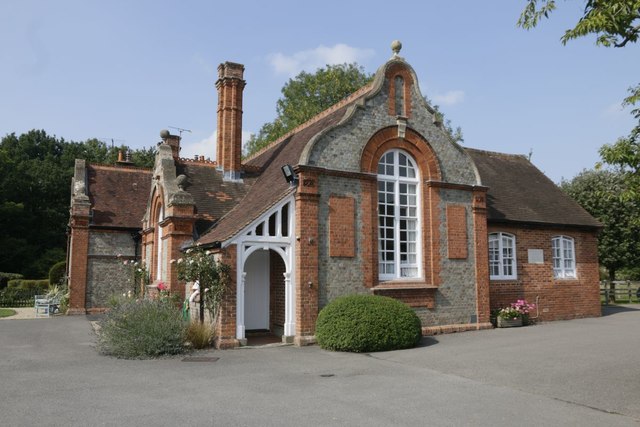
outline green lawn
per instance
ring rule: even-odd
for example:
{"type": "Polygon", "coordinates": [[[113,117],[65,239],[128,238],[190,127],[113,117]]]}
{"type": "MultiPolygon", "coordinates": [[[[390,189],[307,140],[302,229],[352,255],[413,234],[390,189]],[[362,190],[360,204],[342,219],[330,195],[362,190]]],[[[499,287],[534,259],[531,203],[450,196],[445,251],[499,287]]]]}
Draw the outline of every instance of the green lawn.
{"type": "Polygon", "coordinates": [[[16,314],[16,311],[11,309],[5,308],[0,308],[0,318],[12,316],[16,314]]]}

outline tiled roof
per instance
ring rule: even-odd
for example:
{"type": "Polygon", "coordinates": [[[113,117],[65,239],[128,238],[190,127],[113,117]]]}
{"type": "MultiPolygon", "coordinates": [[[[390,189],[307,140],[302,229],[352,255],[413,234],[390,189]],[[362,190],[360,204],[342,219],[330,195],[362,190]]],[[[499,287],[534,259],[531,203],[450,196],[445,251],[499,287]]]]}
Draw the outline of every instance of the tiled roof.
{"type": "Polygon", "coordinates": [[[487,198],[487,217],[489,223],[509,222],[575,226],[591,228],[597,228],[603,226],[564,192],[522,155],[512,155],[465,148],[477,167],[483,185],[489,187],[487,198]]]}
{"type": "Polygon", "coordinates": [[[319,132],[338,123],[344,115],[348,105],[343,106],[318,120],[314,120],[309,124],[300,128],[297,132],[291,134],[281,142],[272,146],[248,162],[250,166],[262,168],[262,172],[243,200],[225,216],[221,220],[213,229],[198,239],[198,243],[205,244],[225,241],[256,219],[294,189],[285,180],[280,169],[284,164],[297,165],[302,152],[310,139],[319,132]]]}
{"type": "Polygon", "coordinates": [[[87,173],[89,197],[92,205],[92,226],[141,229],[142,221],[146,208],[146,202],[150,191],[152,170],[131,167],[95,165],[89,164],[87,168],[87,173]]]}
{"type": "Polygon", "coordinates": [[[179,160],[176,165],[177,174],[185,174],[188,178],[184,189],[192,195],[196,204],[197,221],[196,226],[198,234],[205,232],[212,224],[223,216],[243,199],[255,179],[250,176],[244,179],[244,182],[233,182],[223,181],[222,172],[216,169],[215,163],[204,163],[179,160]]]}

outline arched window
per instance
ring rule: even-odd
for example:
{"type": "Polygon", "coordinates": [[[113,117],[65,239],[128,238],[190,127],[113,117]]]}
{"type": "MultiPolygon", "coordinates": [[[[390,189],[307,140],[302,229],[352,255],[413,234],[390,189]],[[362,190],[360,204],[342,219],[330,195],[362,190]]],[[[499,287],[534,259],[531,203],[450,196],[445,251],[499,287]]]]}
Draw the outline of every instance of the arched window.
{"type": "Polygon", "coordinates": [[[552,238],[552,250],[553,270],[555,278],[576,278],[575,258],[574,239],[567,236],[556,236],[552,238]]]}
{"type": "Polygon", "coordinates": [[[513,279],[517,279],[516,252],[516,243],[515,236],[507,233],[498,232],[489,234],[489,263],[490,279],[496,280],[513,279]]]}
{"type": "Polygon", "coordinates": [[[421,273],[420,262],[420,249],[421,245],[419,211],[419,172],[414,159],[405,152],[400,150],[392,150],[385,153],[381,158],[378,164],[378,248],[379,276],[380,280],[390,280],[398,278],[406,278],[419,277],[421,273]]]}
{"type": "Polygon", "coordinates": [[[163,280],[162,276],[163,258],[163,230],[160,224],[164,219],[163,206],[159,206],[156,224],[156,234],[155,238],[156,244],[156,252],[157,256],[156,263],[156,280],[163,280]]]}

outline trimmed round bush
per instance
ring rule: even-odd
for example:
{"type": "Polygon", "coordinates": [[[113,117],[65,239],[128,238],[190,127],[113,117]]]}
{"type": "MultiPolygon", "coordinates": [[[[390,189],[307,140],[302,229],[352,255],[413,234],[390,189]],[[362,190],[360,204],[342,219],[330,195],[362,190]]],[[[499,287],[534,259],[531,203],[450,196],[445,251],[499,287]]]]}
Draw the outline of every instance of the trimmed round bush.
{"type": "Polygon", "coordinates": [[[54,286],[63,284],[64,277],[66,268],[66,263],[64,260],[53,265],[49,271],[49,282],[50,286],[54,286]]]}
{"type": "Polygon", "coordinates": [[[183,352],[187,326],[183,320],[181,310],[171,303],[158,300],[131,300],[117,305],[108,312],[100,323],[100,329],[98,341],[98,348],[101,353],[127,359],[140,359],[157,357],[163,355],[178,354],[183,352]]]}
{"type": "Polygon", "coordinates": [[[316,325],[316,338],[319,345],[324,349],[336,351],[359,352],[371,352],[410,348],[416,346],[421,338],[421,322],[413,310],[402,302],[388,297],[369,295],[352,295],[338,298],[330,303],[319,313],[316,325]]]}

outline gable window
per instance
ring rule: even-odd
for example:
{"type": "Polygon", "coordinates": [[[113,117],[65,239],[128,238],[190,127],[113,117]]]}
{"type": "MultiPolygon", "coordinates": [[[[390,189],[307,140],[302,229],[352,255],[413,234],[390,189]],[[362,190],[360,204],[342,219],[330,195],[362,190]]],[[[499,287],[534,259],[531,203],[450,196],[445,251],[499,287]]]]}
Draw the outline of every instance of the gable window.
{"type": "Polygon", "coordinates": [[[516,258],[515,253],[516,247],[515,236],[507,233],[498,232],[489,234],[489,263],[490,279],[496,280],[513,279],[517,279],[516,258]]]}
{"type": "Polygon", "coordinates": [[[557,236],[552,238],[552,248],[553,270],[555,278],[576,278],[575,259],[574,239],[567,236],[557,236]]]}
{"type": "Polygon", "coordinates": [[[400,150],[392,150],[385,153],[381,158],[378,164],[378,248],[379,280],[390,280],[398,278],[408,278],[419,277],[420,273],[419,258],[420,246],[418,204],[419,173],[414,159],[405,152],[400,150]]]}

